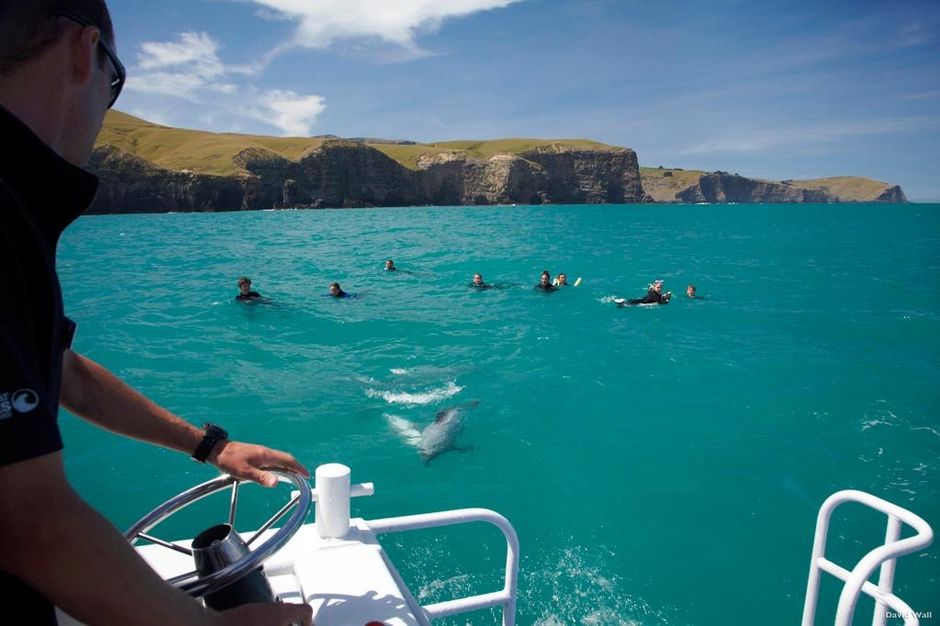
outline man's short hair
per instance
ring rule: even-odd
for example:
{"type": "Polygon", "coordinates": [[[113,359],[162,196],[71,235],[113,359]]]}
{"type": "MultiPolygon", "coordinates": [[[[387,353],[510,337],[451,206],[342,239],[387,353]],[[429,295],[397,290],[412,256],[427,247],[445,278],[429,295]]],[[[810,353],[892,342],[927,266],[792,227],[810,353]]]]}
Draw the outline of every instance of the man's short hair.
{"type": "Polygon", "coordinates": [[[1,0],[0,5],[0,75],[10,75],[24,64],[36,58],[61,38],[68,22],[55,12],[64,11],[85,18],[90,23],[98,27],[103,38],[113,43],[114,39],[113,26],[105,0],[1,0]]]}
{"type": "Polygon", "coordinates": [[[251,279],[245,276],[242,276],[238,278],[237,285],[240,286],[243,284],[251,284],[251,279]]]}

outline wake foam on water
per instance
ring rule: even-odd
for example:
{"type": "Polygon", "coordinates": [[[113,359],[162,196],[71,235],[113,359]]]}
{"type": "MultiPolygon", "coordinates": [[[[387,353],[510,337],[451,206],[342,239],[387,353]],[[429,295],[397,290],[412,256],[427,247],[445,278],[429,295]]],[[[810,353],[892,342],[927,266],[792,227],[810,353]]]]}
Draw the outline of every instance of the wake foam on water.
{"type": "Polygon", "coordinates": [[[409,374],[411,370],[407,368],[391,368],[389,372],[395,375],[404,375],[409,374]]]}
{"type": "Polygon", "coordinates": [[[603,304],[609,304],[613,303],[618,300],[622,299],[618,296],[613,295],[609,295],[603,297],[599,299],[599,302],[603,304]]]}
{"type": "Polygon", "coordinates": [[[534,626],[564,626],[578,624],[593,626],[633,626],[671,623],[664,612],[656,610],[641,598],[629,595],[623,588],[623,583],[617,575],[609,572],[604,549],[597,547],[570,545],[543,556],[529,571],[528,583],[520,594],[520,606],[527,606],[530,612],[539,613],[534,626]]]}
{"type": "Polygon", "coordinates": [[[455,381],[449,381],[446,386],[435,388],[422,392],[388,391],[384,391],[373,389],[366,389],[366,395],[371,398],[381,398],[390,404],[397,404],[413,406],[430,404],[444,399],[453,396],[462,391],[463,387],[457,385],[455,381]]]}
{"type": "Polygon", "coordinates": [[[383,414],[386,420],[406,444],[416,447],[420,444],[421,438],[421,433],[412,422],[400,416],[389,414],[383,414]]]}

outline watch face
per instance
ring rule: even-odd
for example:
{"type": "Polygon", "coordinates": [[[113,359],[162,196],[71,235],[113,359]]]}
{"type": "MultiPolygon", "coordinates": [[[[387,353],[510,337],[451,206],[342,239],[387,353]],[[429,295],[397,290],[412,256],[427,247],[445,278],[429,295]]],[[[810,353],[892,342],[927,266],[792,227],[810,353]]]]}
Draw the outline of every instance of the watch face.
{"type": "Polygon", "coordinates": [[[228,436],[227,432],[220,427],[214,424],[206,423],[204,427],[206,428],[206,435],[217,440],[226,439],[228,436]]]}

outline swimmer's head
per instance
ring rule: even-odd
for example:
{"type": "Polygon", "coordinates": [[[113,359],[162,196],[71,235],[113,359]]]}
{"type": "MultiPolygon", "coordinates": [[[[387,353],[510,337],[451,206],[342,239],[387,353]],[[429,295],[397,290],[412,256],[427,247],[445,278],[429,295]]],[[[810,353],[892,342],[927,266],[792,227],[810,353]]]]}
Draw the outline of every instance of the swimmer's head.
{"type": "Polygon", "coordinates": [[[483,279],[481,274],[477,273],[473,275],[472,283],[476,285],[479,285],[483,283],[483,279]]]}
{"type": "Polygon", "coordinates": [[[391,271],[396,269],[394,265],[394,261],[392,259],[388,259],[385,263],[385,268],[387,271],[391,271]]]}
{"type": "Polygon", "coordinates": [[[696,288],[695,286],[690,284],[687,288],[687,295],[690,297],[694,298],[696,294],[696,288]]]}
{"type": "Polygon", "coordinates": [[[565,273],[560,273],[557,277],[558,284],[561,285],[566,285],[567,283],[567,278],[565,273]]]}
{"type": "Polygon", "coordinates": [[[546,271],[541,274],[540,279],[540,285],[549,285],[551,281],[551,279],[550,274],[546,271]]]}
{"type": "Polygon", "coordinates": [[[334,282],[329,285],[330,294],[334,296],[338,296],[342,294],[342,290],[338,282],[334,282]]]}
{"type": "Polygon", "coordinates": [[[238,279],[237,284],[242,295],[246,295],[250,292],[251,284],[251,280],[247,277],[243,276],[238,279]]]}
{"type": "Polygon", "coordinates": [[[661,293],[664,284],[664,280],[658,279],[651,284],[650,288],[658,293],[661,293]]]}

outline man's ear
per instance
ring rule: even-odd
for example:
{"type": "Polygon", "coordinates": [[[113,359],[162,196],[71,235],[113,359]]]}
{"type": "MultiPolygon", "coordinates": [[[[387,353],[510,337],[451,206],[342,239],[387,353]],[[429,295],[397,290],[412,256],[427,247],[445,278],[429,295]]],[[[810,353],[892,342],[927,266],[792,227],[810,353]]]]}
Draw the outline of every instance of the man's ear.
{"type": "Polygon", "coordinates": [[[100,37],[100,30],[95,27],[82,27],[65,36],[69,37],[71,56],[71,77],[75,86],[82,87],[89,83],[94,75],[95,68],[98,62],[98,44],[100,37]]]}

